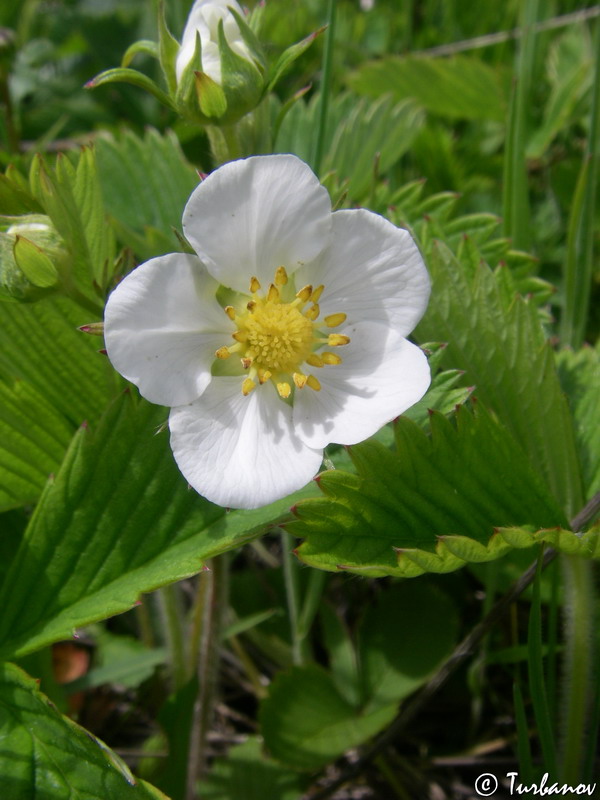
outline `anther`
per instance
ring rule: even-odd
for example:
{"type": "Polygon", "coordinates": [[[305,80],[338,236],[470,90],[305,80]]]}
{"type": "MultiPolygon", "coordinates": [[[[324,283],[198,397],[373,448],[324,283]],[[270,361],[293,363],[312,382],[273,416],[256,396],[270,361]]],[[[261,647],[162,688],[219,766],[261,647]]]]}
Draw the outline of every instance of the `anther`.
{"type": "Polygon", "coordinates": [[[325,352],[320,353],[323,363],[329,365],[337,365],[342,363],[342,358],[335,353],[325,352]]]}
{"type": "Polygon", "coordinates": [[[224,308],[225,312],[230,319],[234,321],[236,314],[234,307],[230,305],[229,305],[224,308]]]}
{"type": "Polygon", "coordinates": [[[313,291],[310,297],[310,299],[313,303],[317,303],[321,296],[324,289],[324,285],[322,284],[321,284],[313,291]]]}
{"type": "Polygon", "coordinates": [[[263,369],[259,369],[258,371],[258,375],[259,381],[261,385],[268,381],[270,378],[272,374],[269,370],[263,369]]]}
{"type": "Polygon", "coordinates": [[[331,328],[336,327],[342,324],[346,320],[347,316],[345,313],[335,313],[324,318],[324,321],[327,326],[331,328]]]}
{"type": "Polygon", "coordinates": [[[302,389],[305,385],[307,381],[307,376],[301,373],[294,372],[293,375],[293,379],[294,383],[298,389],[302,389]]]}
{"type": "Polygon", "coordinates": [[[314,304],[313,306],[306,310],[304,314],[307,318],[313,321],[317,319],[320,313],[320,309],[318,304],[314,304]]]}
{"type": "Polygon", "coordinates": [[[267,301],[274,303],[279,302],[280,298],[279,291],[277,287],[273,284],[270,284],[267,295],[267,301]]]}
{"type": "Polygon", "coordinates": [[[327,339],[327,343],[331,346],[340,346],[348,344],[350,342],[350,338],[347,336],[339,334],[329,334],[327,339]]]}
{"type": "Polygon", "coordinates": [[[288,283],[288,276],[286,270],[284,266],[279,266],[275,272],[275,276],[274,281],[277,286],[282,286],[288,283]]]}
{"type": "Polygon", "coordinates": [[[312,374],[307,377],[306,385],[312,389],[316,391],[320,391],[321,387],[320,383],[316,377],[312,374]]]}
{"type": "Polygon", "coordinates": [[[313,290],[311,285],[305,285],[301,290],[296,293],[296,297],[304,303],[308,301],[311,296],[313,290]]]}
{"type": "Polygon", "coordinates": [[[252,358],[242,357],[244,358],[241,358],[242,367],[246,370],[250,368],[253,362],[252,358]]]}
{"type": "Polygon", "coordinates": [[[215,353],[216,358],[224,360],[225,359],[229,358],[231,354],[227,346],[221,346],[215,353]]]}
{"type": "Polygon", "coordinates": [[[306,362],[310,365],[316,367],[323,367],[324,362],[321,356],[315,353],[311,353],[306,359],[306,362]]]}
{"type": "Polygon", "coordinates": [[[290,385],[286,382],[277,383],[277,390],[279,394],[283,399],[287,399],[291,393],[291,389],[290,385]]]}
{"type": "Polygon", "coordinates": [[[250,378],[246,378],[242,385],[242,394],[245,396],[249,395],[256,387],[255,382],[250,378]]]}
{"type": "Polygon", "coordinates": [[[255,301],[251,300],[246,305],[247,310],[251,313],[253,312],[257,304],[255,301]]]}
{"type": "Polygon", "coordinates": [[[237,331],[231,335],[237,341],[243,343],[247,341],[248,337],[248,335],[246,331],[237,331]]]}
{"type": "Polygon", "coordinates": [[[259,291],[261,287],[261,285],[258,279],[254,276],[252,276],[250,280],[250,292],[254,294],[255,293],[259,291]]]}

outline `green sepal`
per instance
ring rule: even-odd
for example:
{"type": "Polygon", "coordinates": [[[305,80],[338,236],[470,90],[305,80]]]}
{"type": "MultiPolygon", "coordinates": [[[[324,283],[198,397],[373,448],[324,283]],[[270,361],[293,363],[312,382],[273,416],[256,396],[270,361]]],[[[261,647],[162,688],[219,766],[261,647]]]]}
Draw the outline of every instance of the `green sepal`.
{"type": "Polygon", "coordinates": [[[159,47],[156,42],[149,40],[139,40],[128,47],[123,56],[121,62],[121,68],[127,68],[137,54],[141,53],[159,59],[159,47]]]}
{"type": "Polygon", "coordinates": [[[14,237],[0,231],[0,302],[35,302],[47,294],[48,290],[35,286],[26,276],[14,259],[14,246],[15,242],[14,237]]]}
{"type": "Polygon", "coordinates": [[[314,41],[326,28],[326,26],[320,28],[296,44],[292,45],[283,52],[273,66],[270,68],[266,91],[270,92],[285,73],[291,66],[310,46],[314,41]]]}
{"type": "Polygon", "coordinates": [[[202,71],[202,48],[201,39],[199,33],[197,32],[194,52],[193,56],[186,65],[176,88],[175,103],[181,115],[193,119],[199,117],[197,108],[198,100],[196,90],[196,73],[202,71]]]}
{"type": "Polygon", "coordinates": [[[170,93],[174,96],[177,92],[176,61],[180,46],[179,42],[173,36],[169,30],[166,21],[164,0],[160,0],[158,10],[158,31],[159,37],[158,48],[160,64],[170,93]]]}
{"type": "Polygon", "coordinates": [[[218,84],[204,72],[198,71],[195,74],[195,90],[199,108],[203,116],[212,121],[217,120],[222,120],[226,113],[228,104],[225,93],[220,85],[218,84]]]}
{"type": "Polygon", "coordinates": [[[14,258],[16,263],[31,283],[38,288],[50,288],[56,286],[59,280],[59,274],[53,263],[40,247],[25,237],[17,235],[13,249],[14,258]]]}
{"type": "Polygon", "coordinates": [[[141,72],[133,69],[120,67],[107,70],[101,73],[85,84],[85,88],[89,89],[96,88],[102,85],[121,82],[130,84],[143,89],[151,94],[169,108],[176,110],[175,106],[169,95],[165,92],[153,81],[141,72]]]}
{"type": "Polygon", "coordinates": [[[232,49],[225,36],[223,20],[220,20],[218,28],[218,36],[221,65],[222,85],[227,101],[227,114],[223,121],[228,123],[232,123],[257,106],[263,96],[264,82],[261,65],[257,62],[249,60],[241,56],[232,49]]]}
{"type": "Polygon", "coordinates": [[[228,9],[236,21],[242,37],[245,43],[249,49],[258,67],[265,68],[265,61],[262,46],[256,34],[243,17],[232,7],[228,7],[228,9]]]}

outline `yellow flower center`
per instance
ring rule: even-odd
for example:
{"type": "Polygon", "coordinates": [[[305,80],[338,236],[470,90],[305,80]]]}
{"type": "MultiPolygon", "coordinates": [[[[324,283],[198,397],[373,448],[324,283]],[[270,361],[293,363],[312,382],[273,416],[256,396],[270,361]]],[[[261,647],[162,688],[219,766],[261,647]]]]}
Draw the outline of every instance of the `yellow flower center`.
{"type": "Polygon", "coordinates": [[[347,344],[350,340],[347,336],[322,332],[321,327],[333,328],[340,325],[346,320],[346,314],[340,313],[329,315],[319,322],[320,311],[318,301],[324,289],[323,285],[316,288],[305,286],[293,296],[286,287],[288,277],[284,267],[280,265],[275,272],[274,280],[263,297],[259,295],[260,283],[254,276],[250,281],[251,298],[242,310],[237,310],[232,306],[226,306],[225,312],[236,323],[237,329],[232,335],[237,343],[219,348],[215,354],[218,359],[226,359],[238,353],[247,376],[242,382],[242,393],[247,396],[256,386],[256,380],[262,384],[271,379],[283,399],[290,397],[293,387],[301,389],[307,386],[318,392],[321,388],[318,379],[307,368],[339,365],[343,360],[334,352],[318,352],[326,345],[335,347],[347,344]]]}
{"type": "Polygon", "coordinates": [[[263,300],[257,302],[256,307],[243,320],[240,329],[247,333],[247,349],[246,354],[250,356],[258,369],[264,369],[273,372],[291,373],[296,372],[312,351],[314,344],[313,325],[299,310],[290,303],[275,303],[263,300]]]}

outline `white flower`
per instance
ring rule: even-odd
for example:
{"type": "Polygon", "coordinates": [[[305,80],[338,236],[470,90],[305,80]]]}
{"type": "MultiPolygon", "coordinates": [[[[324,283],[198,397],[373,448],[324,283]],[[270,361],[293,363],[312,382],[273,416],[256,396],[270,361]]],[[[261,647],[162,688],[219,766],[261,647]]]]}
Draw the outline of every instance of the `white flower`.
{"type": "Polygon", "coordinates": [[[109,297],[105,317],[106,348],[111,362],[149,401],[171,407],[169,422],[173,455],[187,480],[200,494],[225,507],[254,508],[281,498],[306,484],[318,471],[326,443],[354,444],[368,437],[423,397],[431,379],[424,352],[405,339],[426,310],[430,281],[418,249],[409,234],[378,215],[362,209],[332,212],[329,196],[307,165],[291,154],[254,157],[225,164],[206,178],[194,191],[184,211],[183,231],[198,255],[170,254],[145,262],[126,277],[109,297]]]}
{"type": "Polygon", "coordinates": [[[183,32],[182,41],[175,65],[177,82],[180,82],[185,69],[194,56],[197,33],[200,37],[201,49],[202,71],[220,85],[222,81],[221,62],[218,34],[219,24],[222,19],[225,38],[233,51],[246,60],[252,61],[252,55],[243,39],[238,25],[229,8],[233,8],[241,17],[244,13],[236,0],[196,0],[191,10],[183,32]]]}

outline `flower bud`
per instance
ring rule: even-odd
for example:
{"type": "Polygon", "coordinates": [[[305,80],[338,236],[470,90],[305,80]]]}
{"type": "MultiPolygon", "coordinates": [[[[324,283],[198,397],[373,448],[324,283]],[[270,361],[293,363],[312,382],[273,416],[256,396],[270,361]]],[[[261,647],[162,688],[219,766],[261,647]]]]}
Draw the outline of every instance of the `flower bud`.
{"type": "Polygon", "coordinates": [[[242,10],[235,0],[196,0],[189,15],[175,62],[176,94],[176,104],[188,116],[208,124],[228,124],[235,121],[255,107],[261,99],[265,88],[264,61],[260,45],[244,19],[242,10]]]}
{"type": "Polygon", "coordinates": [[[48,217],[36,214],[10,218],[4,217],[4,222],[12,222],[5,232],[0,232],[0,299],[19,302],[33,302],[56,290],[59,284],[59,271],[55,265],[67,255],[61,245],[61,240],[48,217]]]}

